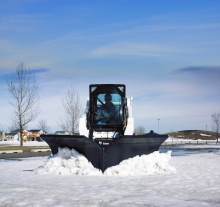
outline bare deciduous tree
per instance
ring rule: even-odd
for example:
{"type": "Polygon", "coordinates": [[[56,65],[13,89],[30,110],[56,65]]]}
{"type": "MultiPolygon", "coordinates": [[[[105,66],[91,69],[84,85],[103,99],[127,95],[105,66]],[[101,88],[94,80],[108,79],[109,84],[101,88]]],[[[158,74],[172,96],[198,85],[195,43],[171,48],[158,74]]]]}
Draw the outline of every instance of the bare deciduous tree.
{"type": "Polygon", "coordinates": [[[31,73],[30,69],[26,69],[26,68],[23,63],[22,63],[17,66],[15,73],[11,73],[13,74],[8,78],[7,82],[9,93],[11,94],[12,100],[10,103],[11,104],[13,108],[13,112],[9,119],[12,125],[13,126],[17,126],[19,127],[20,135],[20,146],[24,146],[23,145],[22,133],[24,128],[27,124],[35,119],[39,113],[40,109],[39,108],[39,89],[38,84],[36,81],[34,74],[31,73]]]}
{"type": "Polygon", "coordinates": [[[9,127],[9,132],[11,132],[15,130],[18,130],[19,129],[19,125],[16,125],[16,123],[11,123],[11,125],[9,127]]]}
{"type": "Polygon", "coordinates": [[[142,126],[137,126],[134,131],[134,134],[138,135],[142,135],[145,134],[145,128],[142,126]]]}
{"type": "Polygon", "coordinates": [[[213,129],[216,133],[216,137],[218,143],[218,134],[220,126],[220,113],[218,113],[214,112],[211,117],[213,121],[214,127],[213,125],[213,129]]]}
{"type": "Polygon", "coordinates": [[[62,99],[62,103],[65,110],[65,116],[64,120],[62,119],[61,118],[59,124],[63,131],[69,131],[72,133],[76,133],[78,130],[79,123],[79,119],[82,114],[82,105],[79,96],[78,92],[73,88],[75,87],[71,87],[67,89],[67,91],[62,99]]]}
{"type": "Polygon", "coordinates": [[[49,131],[50,130],[46,120],[45,119],[41,119],[40,121],[39,119],[38,126],[43,132],[47,134],[49,131]]]}

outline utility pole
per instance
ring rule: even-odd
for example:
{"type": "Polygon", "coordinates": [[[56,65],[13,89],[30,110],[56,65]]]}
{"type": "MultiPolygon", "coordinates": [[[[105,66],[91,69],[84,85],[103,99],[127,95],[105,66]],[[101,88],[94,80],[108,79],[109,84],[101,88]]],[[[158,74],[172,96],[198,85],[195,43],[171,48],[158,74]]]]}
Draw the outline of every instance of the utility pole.
{"type": "Polygon", "coordinates": [[[3,134],[1,130],[1,123],[0,126],[0,137],[3,142],[3,134]]]}
{"type": "Polygon", "coordinates": [[[159,133],[159,123],[160,119],[158,119],[158,135],[159,133]]]}

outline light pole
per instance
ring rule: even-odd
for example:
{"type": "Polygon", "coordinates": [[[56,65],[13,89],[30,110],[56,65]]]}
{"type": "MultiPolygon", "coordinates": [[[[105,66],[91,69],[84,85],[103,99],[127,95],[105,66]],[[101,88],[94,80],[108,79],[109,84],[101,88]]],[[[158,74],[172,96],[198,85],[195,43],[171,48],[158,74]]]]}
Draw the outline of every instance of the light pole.
{"type": "Polygon", "coordinates": [[[159,133],[159,123],[160,119],[158,119],[158,135],[159,133]]]}
{"type": "Polygon", "coordinates": [[[1,123],[0,126],[0,137],[2,140],[3,142],[3,138],[1,128],[1,123]]]}

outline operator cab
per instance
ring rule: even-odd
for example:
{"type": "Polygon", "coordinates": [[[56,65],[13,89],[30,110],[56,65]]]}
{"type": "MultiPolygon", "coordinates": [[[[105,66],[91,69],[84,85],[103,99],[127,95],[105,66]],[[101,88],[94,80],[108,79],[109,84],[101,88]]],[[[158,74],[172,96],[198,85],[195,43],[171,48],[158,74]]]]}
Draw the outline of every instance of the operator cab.
{"type": "Polygon", "coordinates": [[[126,107],[125,90],[125,85],[123,84],[93,84],[91,85],[90,86],[90,101],[89,112],[87,118],[87,129],[89,129],[93,134],[93,131],[112,132],[118,132],[123,135],[123,130],[125,127],[124,125],[126,117],[125,114],[126,107]]]}

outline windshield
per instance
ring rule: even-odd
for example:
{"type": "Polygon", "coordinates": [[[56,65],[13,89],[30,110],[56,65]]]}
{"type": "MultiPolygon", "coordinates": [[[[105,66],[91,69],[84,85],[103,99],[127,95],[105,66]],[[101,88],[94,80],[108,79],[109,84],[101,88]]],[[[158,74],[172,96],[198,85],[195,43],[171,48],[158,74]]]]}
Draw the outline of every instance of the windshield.
{"type": "Polygon", "coordinates": [[[96,124],[101,125],[108,125],[106,124],[116,125],[120,124],[122,119],[121,120],[122,112],[121,114],[122,98],[120,94],[118,94],[115,90],[115,93],[103,93],[97,94],[96,103],[96,114],[95,118],[96,124]]]}

